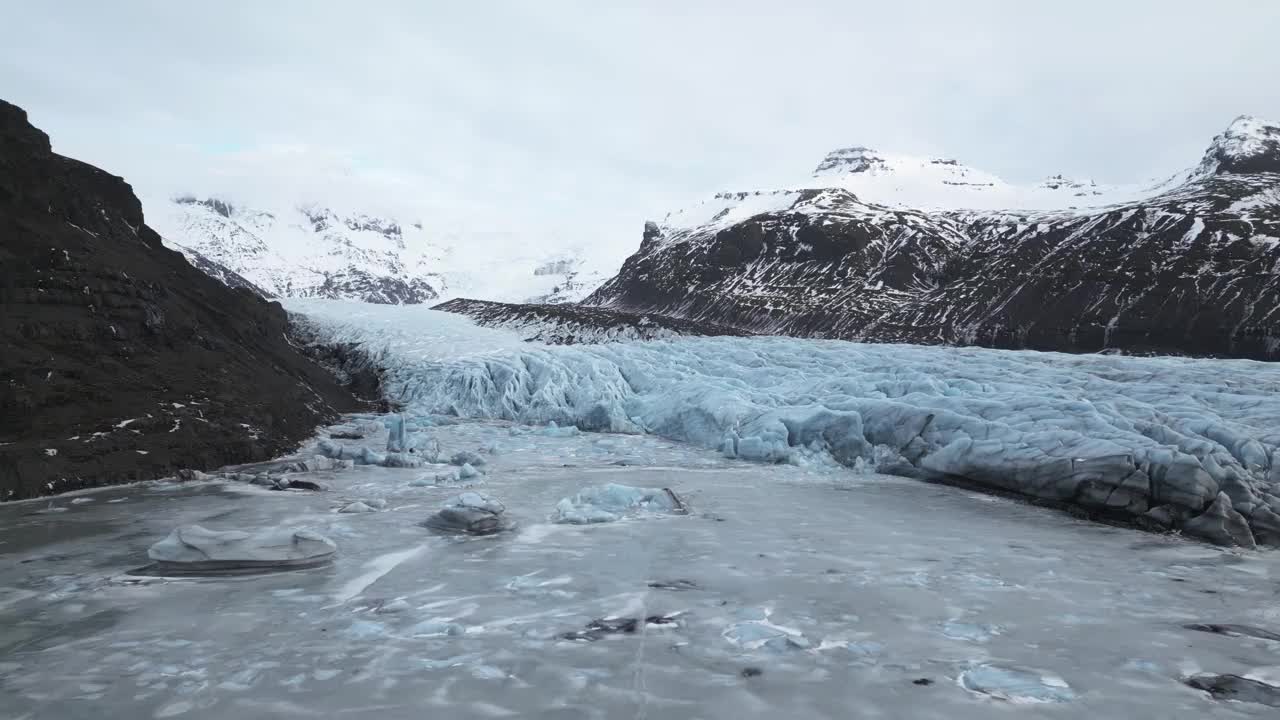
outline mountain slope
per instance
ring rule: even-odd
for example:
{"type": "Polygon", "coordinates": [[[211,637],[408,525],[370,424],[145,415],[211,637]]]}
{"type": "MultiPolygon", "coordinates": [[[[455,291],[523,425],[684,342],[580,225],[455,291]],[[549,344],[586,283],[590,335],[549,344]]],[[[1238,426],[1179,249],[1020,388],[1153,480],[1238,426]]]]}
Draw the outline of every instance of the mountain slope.
{"type": "Polygon", "coordinates": [[[417,221],[405,223],[393,218],[306,202],[262,208],[220,198],[183,195],[149,205],[157,228],[166,243],[192,257],[204,258],[210,265],[196,264],[233,287],[240,286],[237,276],[274,297],[310,297],[357,300],[383,304],[418,304],[466,295],[495,300],[549,303],[578,301],[607,278],[618,266],[605,268],[577,250],[544,249],[516,238],[483,234],[479,236],[438,234],[417,221]]]}
{"type": "Polygon", "coordinates": [[[1121,350],[1224,355],[1265,359],[1280,357],[1280,128],[1245,116],[1215,139],[1196,168],[1145,189],[1057,181],[1022,189],[953,162],[905,159],[858,148],[829,154],[807,182],[793,189],[723,194],[646,227],[640,250],[584,303],[629,312],[668,314],[761,332],[895,342],[943,343],[1074,351],[1121,350]]]}
{"type": "Polygon", "coordinates": [[[22,109],[0,100],[0,279],[0,451],[0,499],[15,499],[123,481],[162,477],[184,468],[198,469],[267,458],[286,451],[339,411],[353,408],[357,401],[327,373],[303,356],[285,337],[287,317],[281,307],[244,290],[232,290],[191,266],[179,253],[164,248],[158,235],[144,223],[141,205],[126,182],[99,169],[53,153],[48,136],[30,125],[22,109]]]}

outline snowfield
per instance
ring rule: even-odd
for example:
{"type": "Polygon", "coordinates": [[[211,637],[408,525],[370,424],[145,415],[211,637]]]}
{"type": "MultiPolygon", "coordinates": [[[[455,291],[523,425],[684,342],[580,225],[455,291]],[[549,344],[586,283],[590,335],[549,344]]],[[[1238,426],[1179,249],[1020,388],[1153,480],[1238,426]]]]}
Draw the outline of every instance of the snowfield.
{"type": "Polygon", "coordinates": [[[415,307],[380,308],[335,302],[287,301],[287,308],[311,319],[324,342],[355,343],[387,366],[386,393],[412,412],[578,426],[584,430],[652,434],[722,451],[728,457],[795,464],[830,463],[919,478],[961,480],[1185,531],[1220,542],[1246,545],[1280,540],[1280,427],[1280,368],[1263,362],[1081,355],[768,338],[698,338],[561,347],[524,343],[501,331],[473,327],[465,319],[415,307]]]}

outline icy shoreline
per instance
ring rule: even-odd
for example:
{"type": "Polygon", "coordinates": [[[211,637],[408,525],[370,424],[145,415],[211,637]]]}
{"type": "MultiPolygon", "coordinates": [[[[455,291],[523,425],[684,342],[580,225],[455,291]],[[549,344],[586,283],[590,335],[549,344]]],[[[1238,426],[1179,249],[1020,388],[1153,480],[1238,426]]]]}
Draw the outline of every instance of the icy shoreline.
{"type": "Polygon", "coordinates": [[[521,342],[515,335],[476,327],[457,317],[414,307],[381,308],[323,301],[289,301],[288,308],[311,319],[319,342],[353,344],[385,364],[385,394],[415,413],[572,425],[591,431],[649,433],[723,451],[726,456],[768,462],[804,463],[831,459],[847,466],[909,476],[964,481],[1161,528],[1178,529],[1221,544],[1280,543],[1280,431],[1272,422],[1280,413],[1280,368],[1263,362],[1102,356],[770,338],[695,338],[576,347],[548,347],[521,342]]]}

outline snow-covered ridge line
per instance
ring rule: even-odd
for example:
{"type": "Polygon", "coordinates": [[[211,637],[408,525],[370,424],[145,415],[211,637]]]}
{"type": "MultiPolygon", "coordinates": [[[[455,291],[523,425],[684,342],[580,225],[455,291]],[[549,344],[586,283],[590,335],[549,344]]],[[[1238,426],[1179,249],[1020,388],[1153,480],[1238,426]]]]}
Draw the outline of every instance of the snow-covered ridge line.
{"type": "Polygon", "coordinates": [[[386,362],[386,393],[412,412],[574,425],[589,431],[644,432],[721,450],[728,456],[767,462],[830,461],[915,477],[961,480],[1158,527],[1176,528],[1226,544],[1280,543],[1280,438],[1272,419],[1280,415],[1280,366],[1246,361],[1154,359],[765,338],[687,338],[654,342],[550,347],[525,344],[511,334],[506,347],[494,346],[501,333],[447,321],[452,353],[423,338],[442,334],[441,314],[406,307],[396,313],[345,319],[343,306],[334,304],[311,316],[328,343],[355,343],[386,362]]]}

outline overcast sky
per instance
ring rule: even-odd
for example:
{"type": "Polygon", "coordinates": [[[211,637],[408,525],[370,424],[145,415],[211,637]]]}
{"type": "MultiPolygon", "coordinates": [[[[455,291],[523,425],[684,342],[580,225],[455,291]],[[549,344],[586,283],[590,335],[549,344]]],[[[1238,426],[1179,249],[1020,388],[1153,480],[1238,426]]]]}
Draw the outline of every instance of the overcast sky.
{"type": "Polygon", "coordinates": [[[460,230],[516,229],[535,237],[638,244],[642,221],[716,190],[763,187],[808,171],[832,147],[861,144],[887,151],[944,155],[1021,182],[1060,172],[1110,182],[1136,181],[1195,164],[1210,139],[1240,113],[1280,119],[1280,2],[1269,0],[1165,0],[703,1],[353,2],[0,1],[6,29],[0,48],[0,96],[25,108],[61,152],[125,176],[148,202],[181,192],[220,193],[243,201],[268,194],[414,213],[428,225],[460,230]]]}

